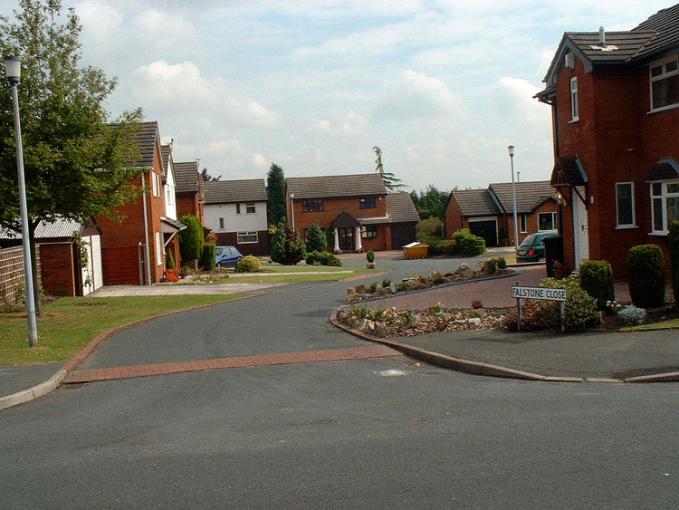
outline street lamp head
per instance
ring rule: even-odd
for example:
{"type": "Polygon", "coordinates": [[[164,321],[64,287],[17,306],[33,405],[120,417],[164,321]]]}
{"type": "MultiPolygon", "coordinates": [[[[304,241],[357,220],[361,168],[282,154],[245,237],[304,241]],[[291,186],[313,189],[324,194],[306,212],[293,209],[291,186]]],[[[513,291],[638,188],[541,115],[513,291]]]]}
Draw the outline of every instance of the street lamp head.
{"type": "Polygon", "coordinates": [[[514,155],[514,147],[513,145],[509,145],[508,148],[508,152],[510,157],[513,157],[514,155]]]}
{"type": "Polygon", "coordinates": [[[13,56],[9,56],[4,58],[5,71],[8,81],[12,84],[18,84],[20,80],[21,68],[21,61],[19,57],[13,56]]]}

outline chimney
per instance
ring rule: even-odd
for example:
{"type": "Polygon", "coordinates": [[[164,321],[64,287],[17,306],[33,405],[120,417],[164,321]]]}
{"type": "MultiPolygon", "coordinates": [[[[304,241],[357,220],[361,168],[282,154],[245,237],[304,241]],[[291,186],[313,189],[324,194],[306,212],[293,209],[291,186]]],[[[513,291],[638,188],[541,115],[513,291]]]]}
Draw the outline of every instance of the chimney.
{"type": "Polygon", "coordinates": [[[606,46],[605,33],[604,28],[605,27],[601,26],[599,28],[599,43],[602,47],[606,46]]]}

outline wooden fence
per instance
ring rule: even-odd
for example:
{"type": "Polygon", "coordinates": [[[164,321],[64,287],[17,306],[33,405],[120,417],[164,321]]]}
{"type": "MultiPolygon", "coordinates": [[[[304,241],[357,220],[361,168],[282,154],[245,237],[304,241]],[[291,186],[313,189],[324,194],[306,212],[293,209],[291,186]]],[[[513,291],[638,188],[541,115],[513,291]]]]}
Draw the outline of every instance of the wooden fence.
{"type": "MultiPolygon", "coordinates": [[[[0,249],[0,312],[5,306],[16,304],[23,300],[25,293],[24,266],[24,261],[22,247],[18,246],[4,249],[0,249]]],[[[38,267],[38,275],[40,275],[40,261],[39,248],[36,246],[36,255],[38,267]]]]}

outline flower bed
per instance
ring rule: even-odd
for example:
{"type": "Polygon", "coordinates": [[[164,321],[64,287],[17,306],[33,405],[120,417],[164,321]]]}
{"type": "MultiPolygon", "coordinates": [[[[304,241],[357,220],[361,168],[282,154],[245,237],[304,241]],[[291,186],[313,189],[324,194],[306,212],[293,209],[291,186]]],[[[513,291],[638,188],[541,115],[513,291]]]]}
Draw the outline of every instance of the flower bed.
{"type": "Polygon", "coordinates": [[[506,263],[502,257],[495,259],[489,259],[481,263],[475,270],[465,263],[453,272],[443,273],[435,271],[428,276],[416,275],[394,284],[388,279],[370,284],[347,288],[346,303],[353,303],[409,291],[422,290],[445,284],[456,283],[513,274],[513,270],[506,267],[506,263]]]}
{"type": "Polygon", "coordinates": [[[513,310],[505,308],[465,309],[445,308],[438,303],[425,310],[398,310],[394,308],[382,309],[373,309],[363,306],[353,306],[349,308],[340,309],[337,313],[336,320],[340,323],[353,329],[378,337],[416,336],[420,334],[438,331],[450,331],[496,329],[501,326],[505,316],[513,310]]]}

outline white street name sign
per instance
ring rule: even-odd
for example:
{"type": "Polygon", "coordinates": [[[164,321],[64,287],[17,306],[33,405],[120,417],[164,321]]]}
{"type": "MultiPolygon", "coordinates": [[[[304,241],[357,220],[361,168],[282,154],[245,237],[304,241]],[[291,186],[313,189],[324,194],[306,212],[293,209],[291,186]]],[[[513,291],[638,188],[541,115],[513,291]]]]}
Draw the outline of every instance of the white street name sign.
{"type": "Polygon", "coordinates": [[[512,297],[516,299],[525,299],[544,300],[564,302],[566,299],[566,289],[554,288],[512,286],[512,297]]]}

